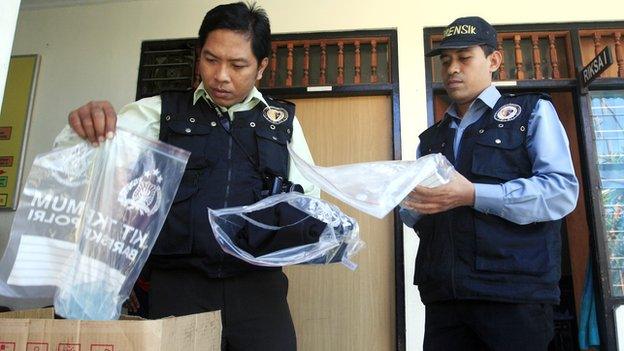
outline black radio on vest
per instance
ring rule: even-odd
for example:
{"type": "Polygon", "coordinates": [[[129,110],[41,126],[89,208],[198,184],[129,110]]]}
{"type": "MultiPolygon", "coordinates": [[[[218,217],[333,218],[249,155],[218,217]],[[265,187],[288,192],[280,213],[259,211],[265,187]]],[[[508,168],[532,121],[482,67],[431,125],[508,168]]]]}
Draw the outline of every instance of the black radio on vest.
{"type": "Polygon", "coordinates": [[[263,190],[261,193],[262,198],[282,193],[294,192],[304,193],[303,188],[300,184],[296,184],[280,176],[267,176],[265,179],[265,185],[263,190]]]}

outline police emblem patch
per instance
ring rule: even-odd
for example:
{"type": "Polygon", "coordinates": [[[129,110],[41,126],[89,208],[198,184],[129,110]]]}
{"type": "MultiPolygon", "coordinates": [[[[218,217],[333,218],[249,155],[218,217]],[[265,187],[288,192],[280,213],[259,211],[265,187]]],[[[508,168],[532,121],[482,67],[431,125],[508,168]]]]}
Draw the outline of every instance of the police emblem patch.
{"type": "Polygon", "coordinates": [[[516,118],[520,115],[521,111],[521,106],[516,104],[510,103],[502,106],[494,115],[494,119],[501,122],[505,122],[510,121],[516,118]]]}
{"type": "Polygon", "coordinates": [[[158,168],[153,170],[144,172],[141,177],[136,178],[124,186],[118,195],[118,200],[122,206],[130,210],[137,210],[140,215],[152,216],[157,211],[162,199],[161,186],[163,179],[158,168]]]}
{"type": "Polygon", "coordinates": [[[285,109],[277,107],[269,106],[267,106],[263,111],[263,115],[266,120],[273,124],[280,124],[287,120],[289,117],[288,113],[285,109]]]}

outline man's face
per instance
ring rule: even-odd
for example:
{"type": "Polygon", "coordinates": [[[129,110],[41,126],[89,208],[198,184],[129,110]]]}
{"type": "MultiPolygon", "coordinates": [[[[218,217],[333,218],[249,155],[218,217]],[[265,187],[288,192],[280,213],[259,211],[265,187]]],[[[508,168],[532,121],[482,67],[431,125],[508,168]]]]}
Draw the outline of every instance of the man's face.
{"type": "Polygon", "coordinates": [[[251,40],[245,33],[224,29],[217,29],[209,33],[202,48],[199,66],[199,71],[206,90],[216,104],[223,107],[229,107],[244,100],[254,86],[257,80],[261,79],[264,70],[268,63],[268,58],[265,58],[259,63],[253,54],[251,40]]]}
{"type": "Polygon", "coordinates": [[[491,77],[493,72],[497,70],[501,60],[500,52],[496,51],[490,55],[486,57],[483,49],[479,46],[471,46],[471,47],[460,49],[451,49],[445,50],[440,54],[441,66],[441,70],[444,86],[448,94],[457,104],[462,105],[470,104],[480,93],[490,85],[492,81],[491,77]]]}

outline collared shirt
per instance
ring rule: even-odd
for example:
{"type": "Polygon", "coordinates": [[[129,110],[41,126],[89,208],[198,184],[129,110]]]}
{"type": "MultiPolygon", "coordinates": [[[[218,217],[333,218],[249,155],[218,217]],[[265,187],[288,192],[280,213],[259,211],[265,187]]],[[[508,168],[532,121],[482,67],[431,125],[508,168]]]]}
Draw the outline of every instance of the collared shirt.
{"type": "MultiPolygon", "coordinates": [[[[264,98],[257,88],[254,86],[250,93],[243,101],[232,106],[228,108],[216,105],[223,113],[227,112],[231,121],[234,119],[234,113],[240,111],[247,111],[253,109],[257,104],[261,102],[265,105],[268,106],[264,98]]],[[[207,92],[204,87],[203,83],[202,81],[196,90],[195,89],[193,100],[193,104],[196,104],[199,99],[203,98],[210,101],[214,103],[213,99],[210,96],[207,92]]],[[[300,126],[296,118],[293,120],[300,126]]]]}
{"type": "MultiPolygon", "coordinates": [[[[160,128],[161,102],[160,96],[154,96],[131,103],[119,110],[118,115],[117,126],[150,139],[158,139],[160,128]]],[[[308,163],[313,164],[313,159],[298,119],[293,115],[293,131],[291,145],[296,154],[303,158],[308,163]]],[[[234,120],[234,112],[251,110],[259,103],[269,106],[261,93],[254,87],[244,101],[227,108],[218,106],[222,112],[227,112],[231,120],[234,120]]],[[[289,162],[289,180],[302,186],[306,195],[320,197],[320,189],[306,179],[297,168],[291,158],[289,162]]],[[[54,142],[54,147],[71,146],[83,141],[68,125],[59,133],[54,142]]],[[[213,101],[206,91],[202,82],[195,91],[193,101],[194,105],[201,98],[213,101]]]]}
{"type": "Polygon", "coordinates": [[[453,150],[455,159],[456,159],[460,150],[461,138],[464,132],[469,126],[478,121],[483,114],[489,109],[493,108],[497,101],[502,96],[494,86],[490,86],[483,91],[471,104],[463,117],[459,117],[457,110],[457,106],[454,102],[445,112],[445,118],[451,118],[450,128],[456,129],[453,150]]]}
{"type": "MultiPolygon", "coordinates": [[[[579,186],[574,171],[567,136],[554,107],[550,101],[539,99],[527,126],[527,141],[526,148],[533,165],[532,177],[515,179],[501,184],[487,184],[475,183],[475,198],[474,209],[484,213],[493,214],[519,224],[526,224],[561,219],[575,208],[578,196],[579,186]]],[[[492,109],[501,95],[493,85],[484,90],[470,106],[462,118],[458,116],[455,102],[445,111],[445,118],[453,118],[448,127],[456,129],[453,151],[456,159],[461,149],[461,138],[466,128],[480,119],[488,109],[492,109]]],[[[404,223],[410,226],[414,225],[419,215],[402,208],[401,213],[404,223]]],[[[420,155],[419,149],[416,156],[420,155]]]]}

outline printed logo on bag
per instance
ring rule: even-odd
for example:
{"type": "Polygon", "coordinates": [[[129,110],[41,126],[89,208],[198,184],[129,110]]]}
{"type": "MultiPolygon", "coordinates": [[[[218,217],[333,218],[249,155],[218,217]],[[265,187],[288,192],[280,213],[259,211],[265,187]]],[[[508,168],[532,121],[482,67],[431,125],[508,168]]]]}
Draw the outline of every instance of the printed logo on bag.
{"type": "Polygon", "coordinates": [[[163,179],[158,168],[153,170],[144,172],[141,177],[136,178],[122,188],[118,196],[118,201],[125,207],[130,210],[137,210],[142,215],[152,216],[158,209],[162,197],[161,184],[163,179]]]}
{"type": "Polygon", "coordinates": [[[49,351],[48,345],[47,343],[37,342],[27,342],[26,349],[26,351],[49,351]]]}
{"type": "Polygon", "coordinates": [[[80,344],[76,343],[60,343],[59,342],[57,351],[80,351],[80,344]]]}
{"type": "Polygon", "coordinates": [[[0,341],[0,351],[14,351],[16,350],[15,346],[16,346],[14,342],[6,342],[0,341]]]}
{"type": "Polygon", "coordinates": [[[513,120],[519,116],[521,112],[521,107],[516,104],[510,103],[505,105],[504,105],[495,113],[494,118],[496,121],[505,122],[513,120]]]}
{"type": "Polygon", "coordinates": [[[285,109],[277,107],[269,106],[267,106],[263,111],[263,115],[266,120],[273,124],[280,124],[287,120],[289,116],[288,113],[285,109]]]}
{"type": "Polygon", "coordinates": [[[77,148],[73,148],[72,152],[64,154],[64,157],[60,158],[57,163],[63,165],[63,170],[55,170],[51,171],[52,177],[61,184],[70,187],[77,187],[83,185],[88,181],[87,172],[89,168],[89,158],[84,154],[82,149],[77,148]]]}

